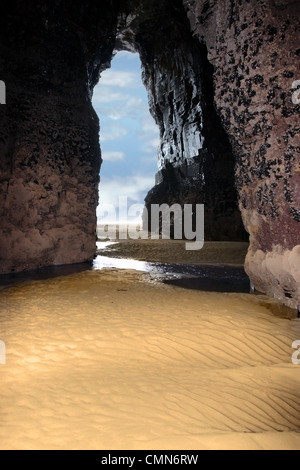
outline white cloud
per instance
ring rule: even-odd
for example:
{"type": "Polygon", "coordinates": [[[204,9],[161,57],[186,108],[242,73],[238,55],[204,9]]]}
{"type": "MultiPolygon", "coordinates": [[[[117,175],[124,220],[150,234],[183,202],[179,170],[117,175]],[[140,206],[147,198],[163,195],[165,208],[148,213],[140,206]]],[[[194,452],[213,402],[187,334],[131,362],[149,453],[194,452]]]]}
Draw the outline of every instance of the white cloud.
{"type": "MultiPolygon", "coordinates": [[[[145,176],[135,175],[123,178],[119,177],[113,178],[102,178],[100,184],[99,190],[100,194],[100,204],[112,204],[117,208],[119,204],[119,197],[126,195],[131,203],[142,203],[144,198],[148,192],[155,184],[154,176],[145,176]]],[[[99,215],[99,210],[97,212],[99,215]]]]}
{"type": "Polygon", "coordinates": [[[120,93],[114,92],[111,88],[107,87],[95,87],[94,91],[93,100],[93,105],[111,103],[121,101],[121,102],[129,100],[131,98],[129,94],[124,93],[120,93]]]}
{"type": "Polygon", "coordinates": [[[126,107],[129,108],[139,110],[144,113],[145,105],[142,99],[140,98],[136,98],[132,96],[127,100],[126,105],[126,107]]]}
{"type": "Polygon", "coordinates": [[[120,126],[111,126],[108,131],[104,131],[100,133],[100,140],[101,142],[112,141],[119,139],[126,136],[128,133],[128,132],[124,127],[120,126]]]}
{"type": "Polygon", "coordinates": [[[114,151],[105,151],[107,152],[103,152],[102,155],[104,161],[113,162],[118,162],[123,161],[125,160],[125,156],[124,152],[114,151]]]}
{"type": "Polygon", "coordinates": [[[104,107],[101,108],[99,112],[100,116],[100,125],[101,123],[101,118],[105,117],[114,120],[112,121],[117,121],[125,117],[126,117],[127,113],[126,109],[124,105],[120,103],[121,104],[117,105],[114,104],[110,106],[104,107]]]}
{"type": "Polygon", "coordinates": [[[160,139],[157,135],[157,137],[149,138],[148,140],[144,139],[141,140],[145,140],[145,143],[143,147],[143,151],[148,154],[157,154],[158,149],[160,144],[160,139]]]}
{"type": "Polygon", "coordinates": [[[148,113],[145,113],[142,123],[142,128],[144,132],[155,133],[156,135],[159,131],[158,132],[158,127],[150,113],[146,112],[148,113]]]}
{"type": "Polygon", "coordinates": [[[100,116],[104,116],[116,121],[125,118],[129,118],[137,120],[140,124],[144,132],[157,131],[157,126],[148,111],[147,106],[141,98],[137,98],[129,94],[115,93],[107,92],[100,96],[98,91],[93,100],[93,103],[100,116]]]}
{"type": "Polygon", "coordinates": [[[148,111],[142,99],[136,97],[132,94],[124,93],[119,93],[113,92],[110,88],[106,87],[102,88],[98,87],[93,97],[93,104],[100,116],[106,116],[115,121],[124,118],[130,118],[138,120],[141,124],[147,118],[148,111]]]}
{"type": "Polygon", "coordinates": [[[136,60],[136,59],[139,55],[138,53],[134,53],[127,51],[122,51],[118,52],[114,59],[116,62],[119,59],[124,58],[124,57],[131,60],[136,60]]]}
{"type": "Polygon", "coordinates": [[[115,121],[122,119],[122,118],[124,115],[124,114],[118,111],[109,111],[107,115],[109,118],[115,121]]]}
{"type": "Polygon", "coordinates": [[[136,88],[142,86],[141,81],[139,74],[132,72],[124,71],[122,72],[120,71],[107,70],[102,73],[100,80],[100,85],[105,86],[110,86],[110,87],[114,86],[122,88],[136,88]]]}
{"type": "Polygon", "coordinates": [[[139,139],[144,142],[143,151],[148,154],[156,154],[160,143],[159,129],[153,118],[150,114],[145,112],[143,118],[141,122],[142,127],[142,131],[139,135],[139,139]]]}

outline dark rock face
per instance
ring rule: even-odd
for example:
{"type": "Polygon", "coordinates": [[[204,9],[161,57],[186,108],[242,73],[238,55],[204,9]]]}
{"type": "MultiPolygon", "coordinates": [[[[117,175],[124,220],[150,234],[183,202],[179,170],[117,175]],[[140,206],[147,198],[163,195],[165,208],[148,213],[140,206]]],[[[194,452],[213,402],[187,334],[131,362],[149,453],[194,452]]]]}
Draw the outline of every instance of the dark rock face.
{"type": "Polygon", "coordinates": [[[0,272],[4,273],[57,264],[69,264],[93,259],[95,248],[96,212],[101,155],[99,145],[99,123],[91,104],[92,91],[102,71],[109,66],[114,49],[138,50],[142,59],[144,82],[148,90],[151,111],[161,129],[161,139],[157,185],[147,196],[146,203],[204,203],[206,208],[206,239],[240,240],[245,238],[240,212],[251,241],[246,267],[254,286],[293,307],[300,305],[299,188],[299,99],[292,100],[294,82],[299,80],[299,2],[290,0],[261,1],[209,0],[105,0],[68,3],[64,0],[27,2],[12,0],[8,10],[0,17],[0,79],[6,83],[6,105],[0,105],[0,272]]]}
{"type": "Polygon", "coordinates": [[[300,106],[293,97],[293,82],[300,78],[299,61],[299,27],[300,9],[298,1],[278,0],[274,2],[225,0],[221,2],[206,0],[184,0],[193,32],[208,49],[208,59],[214,67],[215,104],[231,142],[237,159],[236,176],[241,210],[245,226],[250,235],[251,245],[245,266],[255,287],[260,291],[273,295],[292,307],[300,304],[300,235],[299,229],[300,215],[300,184],[299,161],[300,155],[299,118],[300,106]]]}
{"type": "Polygon", "coordinates": [[[105,68],[110,61],[114,44],[113,39],[117,21],[117,12],[113,10],[110,1],[101,2],[101,9],[96,7],[93,2],[74,2],[71,7],[65,8],[63,2],[10,2],[11,9],[1,16],[0,68],[1,79],[5,81],[7,90],[7,105],[0,107],[0,199],[0,273],[25,270],[42,266],[80,262],[93,258],[95,250],[96,209],[98,202],[98,185],[101,159],[99,145],[99,122],[89,99],[93,87],[98,79],[101,68],[105,68]]]}
{"type": "MultiPolygon", "coordinates": [[[[245,232],[238,206],[234,172],[235,161],[230,143],[213,106],[213,96],[209,84],[212,84],[212,76],[206,58],[206,51],[191,39],[189,44],[180,43],[175,50],[170,48],[166,54],[170,61],[178,64],[177,79],[171,76],[177,72],[171,69],[159,71],[159,64],[146,67],[145,81],[148,88],[150,99],[150,108],[161,130],[161,148],[159,154],[159,171],[156,177],[156,185],[148,194],[145,201],[150,215],[150,204],[180,204],[205,205],[205,240],[247,240],[249,235],[245,232]],[[154,77],[149,76],[149,71],[156,69],[154,77]],[[180,58],[176,60],[177,53],[180,58]]],[[[162,56],[161,63],[166,64],[162,56]]]]}
{"type": "Polygon", "coordinates": [[[150,110],[160,129],[161,143],[158,159],[159,171],[156,177],[156,185],[146,197],[146,206],[150,215],[150,204],[205,204],[205,240],[247,240],[249,235],[245,232],[238,206],[234,172],[235,160],[230,143],[215,110],[213,102],[213,68],[208,62],[206,48],[193,38],[181,0],[160,2],[151,1],[151,8],[138,12],[135,24],[131,22],[131,26],[134,30],[134,44],[140,54],[143,66],[143,79],[149,95],[150,110]]]}

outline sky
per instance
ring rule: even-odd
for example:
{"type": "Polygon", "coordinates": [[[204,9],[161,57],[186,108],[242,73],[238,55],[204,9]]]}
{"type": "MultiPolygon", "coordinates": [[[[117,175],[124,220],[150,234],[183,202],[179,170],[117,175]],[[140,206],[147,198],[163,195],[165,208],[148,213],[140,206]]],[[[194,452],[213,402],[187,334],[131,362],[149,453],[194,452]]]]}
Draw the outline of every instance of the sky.
{"type": "Polygon", "coordinates": [[[126,52],[119,52],[112,61],[112,67],[102,73],[99,83],[94,90],[93,105],[100,119],[100,140],[103,162],[100,175],[101,179],[100,186],[100,205],[97,212],[99,222],[101,214],[100,208],[105,204],[111,204],[118,206],[119,196],[128,196],[128,205],[137,204],[143,204],[146,194],[155,184],[154,176],[157,171],[157,151],[159,144],[159,130],[149,111],[147,92],[142,82],[141,75],[141,66],[139,55],[126,52]]]}

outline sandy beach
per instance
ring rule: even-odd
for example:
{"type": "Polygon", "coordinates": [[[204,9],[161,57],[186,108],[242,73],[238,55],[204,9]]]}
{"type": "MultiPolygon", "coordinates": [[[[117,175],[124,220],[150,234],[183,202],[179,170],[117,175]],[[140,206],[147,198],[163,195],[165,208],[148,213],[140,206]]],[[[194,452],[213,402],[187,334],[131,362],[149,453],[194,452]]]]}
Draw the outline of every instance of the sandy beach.
{"type": "Polygon", "coordinates": [[[149,455],[194,452],[200,465],[200,450],[300,450],[300,55],[299,36],[300,0],[249,1],[176,0],[34,1],[10,0],[1,8],[0,47],[0,450],[96,450],[96,465],[117,464],[134,467],[133,460],[102,462],[102,455],[136,455],[135,465],[191,464],[184,459],[140,461],[136,451],[145,450],[149,455]]]}
{"type": "MultiPolygon", "coordinates": [[[[100,255],[106,255],[117,258],[134,259],[149,262],[172,263],[197,264],[214,264],[237,265],[243,265],[245,260],[249,244],[245,242],[205,242],[203,249],[192,251],[186,251],[186,241],[182,240],[160,240],[151,239],[149,235],[142,231],[140,232],[141,236],[148,236],[149,238],[136,240],[130,239],[130,235],[126,240],[119,240],[119,229],[115,237],[109,238],[98,236],[100,242],[112,242],[112,245],[108,245],[104,250],[102,246],[100,255]]],[[[98,226],[98,235],[99,233],[99,228],[102,227],[102,236],[104,231],[102,226],[98,226]]]]}
{"type": "Polygon", "coordinates": [[[265,297],[246,294],[203,292],[161,284],[146,273],[130,270],[105,269],[98,271],[88,271],[47,280],[37,281],[3,289],[0,294],[0,339],[6,342],[6,365],[0,365],[0,449],[158,449],[300,449],[300,367],[292,364],[292,343],[300,338],[300,320],[281,317],[276,302],[265,297]]]}

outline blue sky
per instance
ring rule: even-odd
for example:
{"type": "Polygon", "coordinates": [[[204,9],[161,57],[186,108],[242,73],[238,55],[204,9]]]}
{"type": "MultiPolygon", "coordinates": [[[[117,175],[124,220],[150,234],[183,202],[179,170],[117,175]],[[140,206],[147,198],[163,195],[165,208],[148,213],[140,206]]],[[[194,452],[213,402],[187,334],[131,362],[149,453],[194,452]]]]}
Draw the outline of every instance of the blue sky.
{"type": "Polygon", "coordinates": [[[159,143],[159,131],[149,111],[147,92],[141,80],[141,64],[138,54],[133,54],[126,52],[119,52],[112,62],[112,67],[102,73],[99,83],[94,90],[93,105],[100,119],[100,142],[102,151],[103,161],[101,172],[100,195],[100,204],[112,204],[117,205],[119,196],[127,196],[130,204],[143,204],[145,195],[154,185],[154,177],[157,170],[157,150],[159,143]]]}

